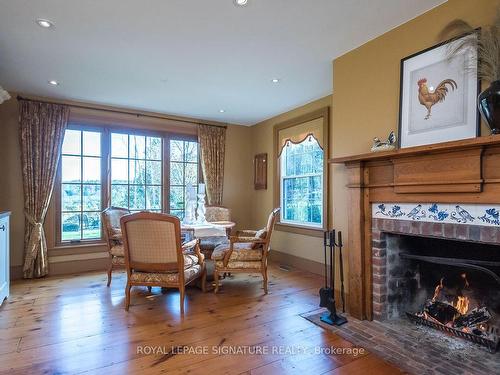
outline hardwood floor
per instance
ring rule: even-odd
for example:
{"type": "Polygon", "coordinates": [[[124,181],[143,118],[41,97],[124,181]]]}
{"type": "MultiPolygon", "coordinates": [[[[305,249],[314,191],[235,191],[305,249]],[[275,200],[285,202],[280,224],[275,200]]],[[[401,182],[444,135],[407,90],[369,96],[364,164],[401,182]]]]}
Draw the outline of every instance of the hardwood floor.
{"type": "Polygon", "coordinates": [[[115,273],[110,289],[106,287],[106,273],[102,272],[18,282],[12,285],[11,297],[0,309],[0,374],[70,374],[83,373],[112,375],[132,373],[151,374],[165,373],[182,374],[366,374],[400,374],[399,370],[366,352],[356,356],[351,353],[331,355],[325,351],[331,347],[353,349],[353,344],[303,319],[300,314],[317,310],[318,295],[321,280],[318,276],[300,271],[284,271],[271,264],[269,271],[270,276],[269,295],[263,295],[261,279],[255,276],[240,274],[222,281],[222,287],[216,296],[212,292],[202,293],[198,288],[188,288],[186,295],[186,309],[184,318],[180,317],[178,291],[170,290],[163,294],[159,288],[153,288],[152,294],[145,288],[133,287],[130,312],[123,309],[125,273],[115,273]]]}

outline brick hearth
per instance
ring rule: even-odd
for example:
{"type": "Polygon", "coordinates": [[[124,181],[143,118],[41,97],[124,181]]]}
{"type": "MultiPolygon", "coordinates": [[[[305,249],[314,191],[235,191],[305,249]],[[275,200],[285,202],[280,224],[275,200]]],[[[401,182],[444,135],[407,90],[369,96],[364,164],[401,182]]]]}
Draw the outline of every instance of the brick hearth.
{"type": "Polygon", "coordinates": [[[387,318],[386,306],[388,293],[387,286],[387,247],[386,234],[400,234],[454,240],[474,242],[489,244],[500,244],[500,228],[496,227],[461,224],[440,223],[424,222],[405,220],[372,218],[372,272],[373,282],[372,286],[373,290],[373,318],[377,320],[382,321],[387,318]]]}

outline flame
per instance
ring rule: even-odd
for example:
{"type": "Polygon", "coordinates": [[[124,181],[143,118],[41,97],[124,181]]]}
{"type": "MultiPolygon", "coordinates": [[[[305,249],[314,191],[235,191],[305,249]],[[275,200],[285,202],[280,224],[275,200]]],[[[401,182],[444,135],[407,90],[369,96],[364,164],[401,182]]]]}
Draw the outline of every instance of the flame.
{"type": "Polygon", "coordinates": [[[466,314],[469,308],[469,300],[467,297],[463,296],[458,296],[457,298],[457,302],[452,305],[457,309],[457,310],[459,313],[463,315],[466,314]]]}
{"type": "Polygon", "coordinates": [[[443,282],[444,278],[441,278],[439,284],[436,286],[434,294],[432,299],[432,303],[433,301],[434,303],[439,296],[440,291],[443,289],[443,282]]]}

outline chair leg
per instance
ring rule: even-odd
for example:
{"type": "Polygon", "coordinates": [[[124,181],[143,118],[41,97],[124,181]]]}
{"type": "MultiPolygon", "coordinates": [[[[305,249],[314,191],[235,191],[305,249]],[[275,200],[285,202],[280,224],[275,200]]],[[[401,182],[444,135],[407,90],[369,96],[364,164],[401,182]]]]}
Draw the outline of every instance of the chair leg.
{"type": "Polygon", "coordinates": [[[113,266],[112,261],[110,261],[110,264],[107,271],[108,280],[107,283],[107,287],[109,287],[111,283],[112,276],[112,272],[113,266]]]}
{"type": "Polygon", "coordinates": [[[264,293],[267,294],[268,294],[268,282],[267,269],[266,267],[263,271],[262,276],[263,274],[263,283],[264,293]]]}
{"type": "Polygon", "coordinates": [[[214,273],[214,281],[215,285],[214,292],[215,294],[218,293],[219,287],[219,274],[217,270],[215,270],[214,273]]]}
{"type": "Polygon", "coordinates": [[[129,310],[130,300],[130,294],[131,286],[129,282],[128,281],[126,286],[125,293],[126,298],[125,303],[125,310],[127,311],[129,310]]]}
{"type": "Polygon", "coordinates": [[[181,286],[179,289],[180,293],[180,309],[181,315],[184,315],[184,308],[185,290],[185,286],[181,286]]]}
{"type": "Polygon", "coordinates": [[[202,292],[206,292],[206,278],[207,274],[206,267],[205,265],[201,276],[201,286],[202,292]]]}

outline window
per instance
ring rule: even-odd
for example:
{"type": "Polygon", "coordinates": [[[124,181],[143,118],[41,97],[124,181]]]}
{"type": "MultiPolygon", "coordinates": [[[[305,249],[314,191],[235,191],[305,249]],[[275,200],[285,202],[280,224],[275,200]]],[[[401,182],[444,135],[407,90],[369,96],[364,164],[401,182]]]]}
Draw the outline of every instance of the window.
{"type": "Polygon", "coordinates": [[[274,207],[281,207],[280,216],[276,225],[277,230],[311,236],[322,236],[322,231],[327,228],[328,176],[327,160],[328,146],[329,108],[325,107],[274,126],[274,152],[276,169],[274,171],[274,207]]]}
{"type": "Polygon", "coordinates": [[[197,187],[199,176],[199,151],[195,136],[182,136],[165,133],[140,133],[133,131],[110,129],[74,124],[70,124],[65,133],[62,149],[57,183],[55,188],[56,206],[56,244],[61,245],[70,243],[99,241],[103,239],[100,216],[103,209],[109,205],[128,208],[133,212],[143,211],[168,212],[183,218],[186,186],[190,184],[197,187]]]}
{"type": "Polygon", "coordinates": [[[162,183],[163,179],[162,164],[162,138],[158,137],[118,133],[111,133],[111,205],[128,208],[132,211],[138,211],[145,210],[161,212],[162,208],[162,183]]]}
{"type": "Polygon", "coordinates": [[[286,223],[310,226],[319,228],[323,227],[323,178],[324,154],[322,149],[314,137],[310,136],[299,144],[295,144],[289,141],[283,149],[281,156],[281,205],[282,209],[281,214],[281,222],[286,223]]]}
{"type": "Polygon", "coordinates": [[[198,180],[198,143],[194,141],[184,140],[178,140],[172,139],[169,144],[170,156],[169,154],[170,164],[169,189],[170,193],[169,198],[170,213],[177,216],[182,219],[184,217],[186,186],[191,185],[197,188],[198,180]]]}
{"type": "Polygon", "coordinates": [[[101,231],[100,212],[102,208],[101,189],[101,132],[68,129],[65,133],[61,158],[61,229],[61,241],[76,241],[97,239],[101,238],[101,231]]]}

